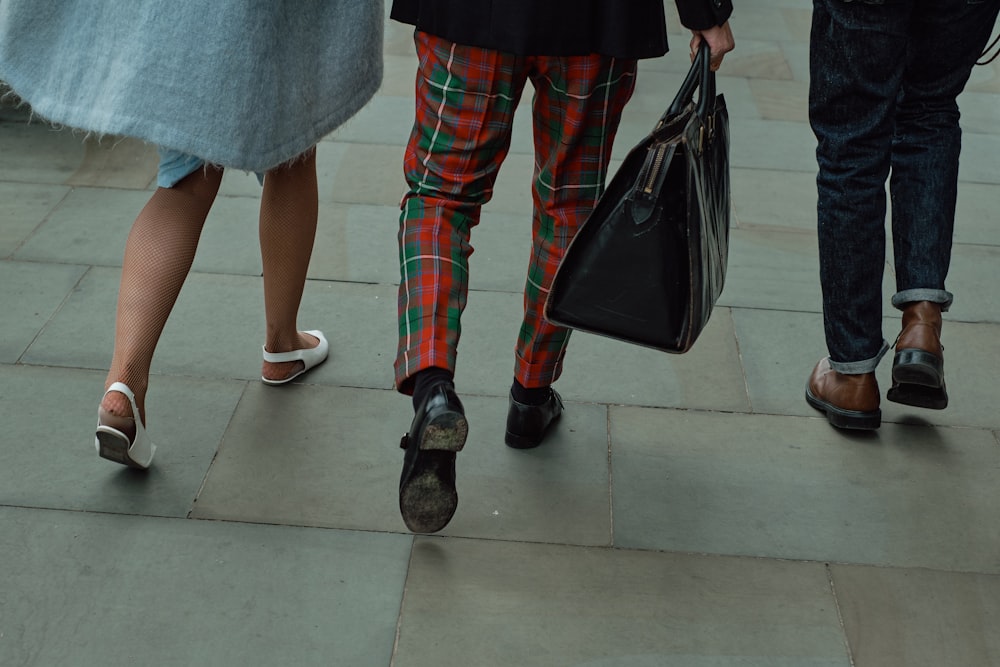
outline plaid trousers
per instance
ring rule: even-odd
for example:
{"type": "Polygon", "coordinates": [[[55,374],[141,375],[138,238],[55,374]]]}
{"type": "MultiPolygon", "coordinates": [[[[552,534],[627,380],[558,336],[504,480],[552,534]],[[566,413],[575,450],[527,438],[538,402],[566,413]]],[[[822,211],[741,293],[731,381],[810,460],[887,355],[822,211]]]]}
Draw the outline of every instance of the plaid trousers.
{"type": "Polygon", "coordinates": [[[401,203],[399,242],[401,277],[398,304],[399,340],[395,369],[396,388],[403,393],[412,394],[412,376],[420,370],[436,366],[454,372],[461,329],[460,319],[467,302],[471,229],[479,223],[481,206],[491,198],[496,176],[509,150],[513,116],[525,84],[530,79],[535,91],[532,107],[535,162],[533,181],[533,243],[524,292],[524,315],[515,349],[515,378],[526,387],[544,387],[558,379],[570,331],[545,321],[542,312],[553,276],[571,240],[603,192],[613,140],[624,108],[634,89],[636,61],[600,56],[518,56],[498,51],[460,45],[416,30],[415,41],[419,63],[416,81],[416,116],[403,161],[408,189],[401,203]]]}

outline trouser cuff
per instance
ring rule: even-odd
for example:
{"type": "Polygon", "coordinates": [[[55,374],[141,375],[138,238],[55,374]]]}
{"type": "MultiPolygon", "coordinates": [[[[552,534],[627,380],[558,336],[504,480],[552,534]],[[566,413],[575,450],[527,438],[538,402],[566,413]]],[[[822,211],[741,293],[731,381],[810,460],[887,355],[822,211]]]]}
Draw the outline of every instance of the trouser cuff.
{"type": "Polygon", "coordinates": [[[870,373],[875,371],[882,357],[886,354],[889,349],[888,343],[883,339],[882,346],[877,355],[869,359],[860,361],[842,362],[834,361],[831,357],[830,362],[830,368],[839,373],[849,375],[870,373]]]}
{"type": "Polygon", "coordinates": [[[914,302],[925,301],[941,304],[941,308],[942,312],[946,312],[950,307],[953,301],[953,294],[945,290],[920,288],[918,289],[911,289],[898,292],[892,297],[892,305],[897,309],[902,310],[905,304],[914,302]]]}

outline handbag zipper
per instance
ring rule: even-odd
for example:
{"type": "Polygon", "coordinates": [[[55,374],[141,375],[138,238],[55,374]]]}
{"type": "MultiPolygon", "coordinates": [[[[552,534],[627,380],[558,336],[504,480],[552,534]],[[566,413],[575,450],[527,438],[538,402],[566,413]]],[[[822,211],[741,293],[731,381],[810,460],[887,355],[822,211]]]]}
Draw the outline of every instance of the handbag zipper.
{"type": "Polygon", "coordinates": [[[653,194],[653,188],[657,181],[657,177],[662,166],[667,148],[666,144],[659,144],[656,148],[643,190],[644,194],[653,194]]]}

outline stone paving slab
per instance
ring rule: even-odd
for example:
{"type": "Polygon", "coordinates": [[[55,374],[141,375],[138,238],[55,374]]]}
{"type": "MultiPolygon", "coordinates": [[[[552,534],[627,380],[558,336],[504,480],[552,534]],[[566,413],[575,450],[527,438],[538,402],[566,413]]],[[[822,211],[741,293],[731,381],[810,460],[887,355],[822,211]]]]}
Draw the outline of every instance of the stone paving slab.
{"type": "Polygon", "coordinates": [[[282,526],[248,526],[243,524],[35,510],[0,507],[0,542],[5,570],[3,632],[0,636],[0,663],[7,665],[70,665],[88,667],[146,664],[232,666],[289,664],[383,666],[389,665],[412,537],[342,531],[315,531],[282,526]]]}
{"type": "MultiPolygon", "coordinates": [[[[120,267],[127,237],[135,219],[149,199],[150,192],[95,188],[77,188],[65,197],[56,208],[14,255],[16,259],[44,262],[75,262],[98,266],[120,267]]],[[[262,272],[258,238],[259,192],[253,197],[219,196],[207,217],[192,271],[260,276],[262,272]]]]}
{"type": "Polygon", "coordinates": [[[4,365],[0,365],[0,423],[4,424],[3,464],[0,468],[0,507],[12,506],[156,516],[187,517],[246,386],[243,382],[155,375],[151,380],[147,409],[148,434],[157,448],[155,465],[145,473],[99,459],[94,446],[97,406],[103,393],[106,372],[4,365]]]}
{"type": "MultiPolygon", "coordinates": [[[[250,380],[260,378],[264,326],[262,285],[259,277],[193,273],[188,277],[158,345],[152,366],[153,372],[250,380]]],[[[308,281],[300,310],[300,327],[325,330],[332,347],[330,360],[303,378],[311,382],[387,388],[392,385],[391,358],[395,350],[395,286],[308,281]],[[354,326],[360,321],[368,327],[354,326]]],[[[24,363],[98,369],[106,369],[113,353],[113,322],[120,271],[108,268],[94,268],[82,279],[61,309],[23,357],[24,363]],[[90,332],[83,338],[78,333],[82,331],[90,332]]]]}
{"type": "Polygon", "coordinates": [[[886,424],[876,432],[846,435],[832,429],[825,420],[622,407],[610,409],[615,544],[622,547],[700,553],[738,554],[783,559],[872,564],[1000,574],[1000,525],[992,519],[1000,510],[1000,492],[994,483],[1000,467],[1000,449],[992,431],[886,424]]]}
{"type": "Polygon", "coordinates": [[[39,122],[27,124],[28,114],[21,110],[11,110],[4,108],[5,113],[0,119],[0,181],[11,183],[63,185],[83,161],[85,150],[81,137],[67,132],[56,132],[39,122]]]}
{"type": "MultiPolygon", "coordinates": [[[[398,447],[400,436],[409,429],[410,400],[390,391],[318,387],[269,387],[252,384],[237,409],[192,515],[201,518],[369,530],[406,532],[398,511],[397,492],[403,452],[398,447]]],[[[608,478],[607,411],[603,406],[571,404],[546,447],[527,452],[510,449],[503,444],[507,400],[466,395],[462,398],[470,421],[469,441],[458,459],[459,510],[443,534],[521,541],[553,541],[570,544],[610,545],[611,532],[608,478]]]]}
{"type": "Polygon", "coordinates": [[[84,143],[85,150],[82,161],[74,173],[67,178],[66,185],[79,186],[119,188],[140,190],[145,189],[155,182],[157,171],[158,159],[156,147],[135,139],[114,137],[110,137],[99,140],[88,136],[84,143]]]}
{"type": "Polygon", "coordinates": [[[955,230],[955,243],[987,245],[995,246],[1000,245],[1000,230],[995,223],[996,215],[996,202],[1000,196],[1000,186],[987,184],[965,183],[959,182],[955,230]]]}
{"type": "Polygon", "coordinates": [[[855,667],[930,667],[943,664],[971,667],[1000,664],[1000,637],[995,622],[1000,612],[1000,577],[993,575],[968,574],[915,569],[877,568],[836,565],[830,569],[855,667]]]}
{"type": "Polygon", "coordinates": [[[4,313],[3,334],[0,338],[0,363],[14,363],[19,360],[49,319],[56,313],[87,271],[85,266],[69,264],[59,265],[22,262],[0,261],[0,284],[3,288],[0,292],[0,312],[4,313]]]}
{"type": "Polygon", "coordinates": [[[633,667],[680,665],[699,667],[847,667],[851,664],[844,645],[826,570],[822,565],[758,560],[469,540],[418,538],[413,550],[409,580],[402,609],[396,665],[400,667],[431,665],[464,667],[471,660],[486,665],[633,667]]]}
{"type": "Polygon", "coordinates": [[[367,205],[363,204],[329,204],[322,207],[308,277],[315,280],[379,284],[399,283],[398,252],[396,241],[399,223],[399,207],[367,205]]]}
{"type": "Polygon", "coordinates": [[[719,300],[720,304],[750,309],[816,312],[822,310],[822,294],[818,279],[817,241],[814,235],[806,233],[792,233],[756,228],[731,230],[730,245],[725,287],[719,300]]]}
{"type": "Polygon", "coordinates": [[[0,217],[4,222],[0,229],[0,257],[9,257],[31,234],[45,219],[56,205],[70,192],[69,188],[60,185],[30,184],[20,184],[0,182],[0,217]]]}

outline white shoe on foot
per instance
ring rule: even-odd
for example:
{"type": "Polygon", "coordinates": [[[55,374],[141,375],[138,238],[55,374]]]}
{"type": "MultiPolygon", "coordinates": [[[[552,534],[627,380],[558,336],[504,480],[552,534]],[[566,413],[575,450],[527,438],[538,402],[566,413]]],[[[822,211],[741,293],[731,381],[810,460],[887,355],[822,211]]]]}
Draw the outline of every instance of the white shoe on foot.
{"type": "Polygon", "coordinates": [[[122,393],[130,402],[135,428],[134,439],[130,440],[127,434],[116,428],[101,423],[101,413],[100,409],[95,439],[95,446],[99,455],[103,458],[138,469],[148,469],[151,463],[156,449],[149,439],[140,416],[134,394],[126,384],[119,382],[114,382],[105,393],[116,392],[122,393]]]}
{"type": "Polygon", "coordinates": [[[304,365],[303,369],[286,378],[280,379],[270,379],[262,375],[261,379],[265,383],[271,385],[279,385],[288,383],[326,360],[329,353],[329,344],[323,333],[317,329],[303,332],[318,339],[318,344],[314,347],[278,353],[272,353],[263,348],[263,361],[271,363],[281,363],[301,361],[304,365]]]}

